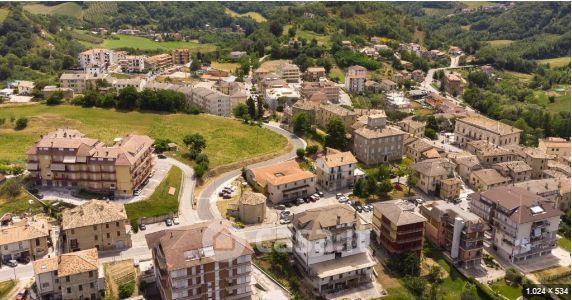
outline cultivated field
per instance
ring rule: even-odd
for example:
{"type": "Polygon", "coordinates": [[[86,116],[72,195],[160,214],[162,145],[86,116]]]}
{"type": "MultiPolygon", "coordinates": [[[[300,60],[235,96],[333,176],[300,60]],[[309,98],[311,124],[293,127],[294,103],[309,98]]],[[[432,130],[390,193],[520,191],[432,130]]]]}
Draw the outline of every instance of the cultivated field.
{"type": "Polygon", "coordinates": [[[268,21],[267,20],[265,17],[260,14],[256,12],[249,12],[242,14],[240,14],[230,9],[226,8],[225,11],[226,14],[232,17],[250,17],[259,23],[264,22],[268,21]]]}
{"type": "Polygon", "coordinates": [[[145,112],[119,112],[111,109],[89,108],[84,108],[68,105],[64,105],[53,107],[42,105],[3,107],[0,111],[0,119],[5,118],[5,124],[0,127],[0,160],[24,160],[26,151],[41,135],[61,127],[76,128],[91,137],[100,139],[107,143],[111,143],[115,137],[131,133],[146,134],[154,138],[168,138],[178,144],[183,145],[182,141],[185,134],[200,133],[205,137],[207,144],[205,151],[209,158],[211,168],[222,165],[277,152],[287,146],[287,139],[269,130],[254,126],[245,125],[238,121],[208,115],[164,114],[145,112]],[[14,123],[11,118],[25,117],[29,118],[28,127],[19,131],[14,130],[14,123]]]}
{"type": "Polygon", "coordinates": [[[37,14],[52,15],[52,14],[69,16],[74,18],[81,19],[83,15],[82,7],[78,4],[73,2],[67,2],[52,6],[48,6],[43,4],[35,4],[23,5],[23,9],[33,14],[37,14]]]}
{"type": "Polygon", "coordinates": [[[486,42],[492,46],[490,47],[498,48],[510,45],[513,41],[511,40],[491,40],[486,42]]]}
{"type": "Polygon", "coordinates": [[[117,39],[106,39],[100,44],[94,44],[86,42],[81,43],[88,47],[100,47],[112,49],[123,48],[132,48],[144,50],[153,50],[157,49],[168,50],[179,48],[187,48],[194,52],[210,52],[216,50],[216,46],[212,44],[203,44],[195,42],[174,41],[164,42],[156,42],[150,39],[142,37],[123,35],[116,35],[117,39]]]}
{"type": "Polygon", "coordinates": [[[210,66],[216,69],[233,73],[237,70],[236,69],[240,67],[240,64],[236,63],[228,63],[212,62],[210,66]]]}
{"type": "Polygon", "coordinates": [[[550,67],[554,68],[563,66],[570,65],[571,61],[571,58],[568,56],[564,57],[555,58],[539,60],[536,61],[540,64],[549,64],[550,67]]]}

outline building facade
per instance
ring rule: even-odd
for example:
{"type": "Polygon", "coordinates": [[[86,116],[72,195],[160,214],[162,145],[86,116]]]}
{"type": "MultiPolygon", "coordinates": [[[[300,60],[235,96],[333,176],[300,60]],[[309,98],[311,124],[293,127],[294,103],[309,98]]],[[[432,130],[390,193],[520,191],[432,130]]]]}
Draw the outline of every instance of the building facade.
{"type": "Polygon", "coordinates": [[[400,130],[386,125],[386,118],[385,114],[367,115],[367,124],[355,130],[353,136],[353,152],[358,160],[368,165],[372,165],[382,163],[386,163],[401,159],[404,153],[403,146],[403,142],[407,134],[400,130]]]}
{"type": "Polygon", "coordinates": [[[0,245],[0,257],[2,262],[23,258],[30,258],[30,260],[34,260],[44,257],[48,252],[48,242],[50,239],[50,231],[51,226],[42,221],[22,220],[23,221],[6,226],[1,226],[0,245]]]}
{"type": "MultiPolygon", "coordinates": [[[[317,184],[329,191],[333,191],[350,187],[362,176],[356,176],[357,160],[350,151],[343,152],[330,148],[326,148],[325,155],[317,158],[316,161],[316,166],[317,184]]],[[[361,175],[363,172],[359,172],[361,175]]]]}
{"type": "Polygon", "coordinates": [[[549,155],[554,155],[560,157],[569,159],[571,154],[570,149],[571,144],[570,141],[557,137],[549,137],[544,139],[539,139],[538,148],[546,154],[549,155]]]}
{"type": "Polygon", "coordinates": [[[506,124],[481,116],[472,116],[456,120],[454,132],[456,144],[457,143],[464,147],[466,142],[474,140],[485,140],[495,145],[499,146],[515,144],[519,144],[521,130],[506,124]]]}
{"type": "Polygon", "coordinates": [[[355,66],[350,66],[347,71],[345,79],[345,88],[348,92],[353,93],[362,93],[365,88],[365,83],[367,75],[367,69],[361,66],[357,65],[355,66]]]}
{"type": "Polygon", "coordinates": [[[278,65],[276,71],[278,76],[279,76],[283,79],[288,82],[296,83],[299,82],[300,78],[300,70],[298,66],[294,64],[280,64],[282,65],[278,65]]]}

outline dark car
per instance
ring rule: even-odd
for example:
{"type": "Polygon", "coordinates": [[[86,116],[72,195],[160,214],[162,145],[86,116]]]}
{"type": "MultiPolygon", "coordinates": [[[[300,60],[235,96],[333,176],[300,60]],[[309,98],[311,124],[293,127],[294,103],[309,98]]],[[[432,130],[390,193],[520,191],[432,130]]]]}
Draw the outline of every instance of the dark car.
{"type": "Polygon", "coordinates": [[[173,224],[171,219],[169,218],[165,220],[166,226],[172,226],[173,224]]]}
{"type": "Polygon", "coordinates": [[[293,206],[294,205],[290,202],[288,202],[284,204],[285,206],[285,207],[289,208],[293,206]]]}
{"type": "Polygon", "coordinates": [[[156,156],[160,159],[164,159],[167,157],[163,154],[159,154],[156,156]]]}
{"type": "Polygon", "coordinates": [[[18,265],[16,260],[7,260],[9,261],[5,261],[4,263],[9,266],[12,267],[16,267],[18,265]]]}
{"type": "Polygon", "coordinates": [[[22,289],[18,292],[16,296],[16,300],[22,300],[27,299],[28,292],[27,289],[24,288],[22,289]]]}
{"type": "Polygon", "coordinates": [[[146,225],[144,224],[139,224],[139,229],[142,231],[146,230],[146,225]]]}
{"type": "Polygon", "coordinates": [[[21,256],[23,257],[19,257],[17,260],[19,263],[24,264],[28,264],[30,262],[30,258],[27,256],[21,256]]]}

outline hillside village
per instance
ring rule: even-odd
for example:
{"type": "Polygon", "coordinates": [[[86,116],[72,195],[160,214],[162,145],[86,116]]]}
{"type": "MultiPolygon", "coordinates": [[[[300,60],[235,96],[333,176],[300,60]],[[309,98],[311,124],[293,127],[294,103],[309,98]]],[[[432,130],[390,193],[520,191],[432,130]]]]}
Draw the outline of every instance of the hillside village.
{"type": "MultiPolygon", "coordinates": [[[[465,40],[436,47],[423,41],[354,34],[332,35],[328,40],[303,38],[298,34],[309,30],[264,19],[274,43],[198,51],[191,45],[208,43],[189,41],[191,34],[246,38],[254,33],[252,17],[235,17],[242,20],[219,26],[206,24],[195,32],[151,29],[145,26],[108,27],[103,24],[79,31],[84,47],[53,79],[9,77],[0,93],[0,134],[0,141],[16,159],[1,158],[0,171],[0,298],[35,299],[265,299],[523,299],[526,285],[570,287],[570,113],[549,111],[562,96],[570,95],[570,82],[554,80],[545,89],[532,85],[542,81],[538,72],[523,81],[499,61],[481,59],[465,40]],[[183,46],[145,51],[134,47],[102,47],[106,43],[127,38],[143,39],[154,44],[178,42],[183,46]],[[514,113],[503,87],[512,86],[529,89],[514,113]],[[530,98],[550,89],[550,99],[545,106],[530,98]],[[180,120],[191,120],[209,129],[198,132],[180,120]],[[82,114],[107,115],[94,125],[82,114]],[[248,133],[248,138],[233,139],[231,131],[248,133]],[[267,152],[243,152],[259,146],[267,152]],[[165,130],[162,123],[174,125],[165,130]]],[[[517,2],[454,9],[447,17],[507,14],[520,7],[517,2]]],[[[303,11],[303,18],[321,20],[320,9],[303,11]]],[[[538,66],[546,76],[567,69],[538,66]]],[[[298,14],[303,5],[289,8],[292,15],[298,14]]],[[[346,10],[332,6],[336,14],[343,15],[346,10]]]]}

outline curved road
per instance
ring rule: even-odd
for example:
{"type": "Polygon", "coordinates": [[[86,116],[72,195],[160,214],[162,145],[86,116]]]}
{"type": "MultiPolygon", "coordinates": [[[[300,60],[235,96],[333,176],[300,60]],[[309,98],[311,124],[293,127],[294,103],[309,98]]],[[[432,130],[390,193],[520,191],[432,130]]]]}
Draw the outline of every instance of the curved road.
{"type": "MultiPolygon", "coordinates": [[[[212,212],[212,210],[217,208],[210,205],[210,201],[211,197],[216,191],[218,187],[233,178],[241,174],[241,169],[237,169],[232,171],[222,174],[204,188],[198,197],[197,202],[197,206],[198,218],[205,220],[215,219],[218,214],[212,212]]],[[[306,147],[305,141],[292,133],[285,130],[273,124],[264,124],[264,127],[284,136],[291,142],[293,146],[290,152],[279,156],[272,159],[247,166],[248,168],[255,167],[259,167],[271,165],[296,157],[296,149],[306,147]]]]}
{"type": "Polygon", "coordinates": [[[197,213],[192,207],[192,199],[196,182],[194,178],[194,171],[192,167],[175,159],[169,157],[165,159],[173,166],[176,166],[182,170],[182,175],[181,190],[179,194],[179,218],[181,223],[185,225],[192,224],[199,220],[197,213]]]}

